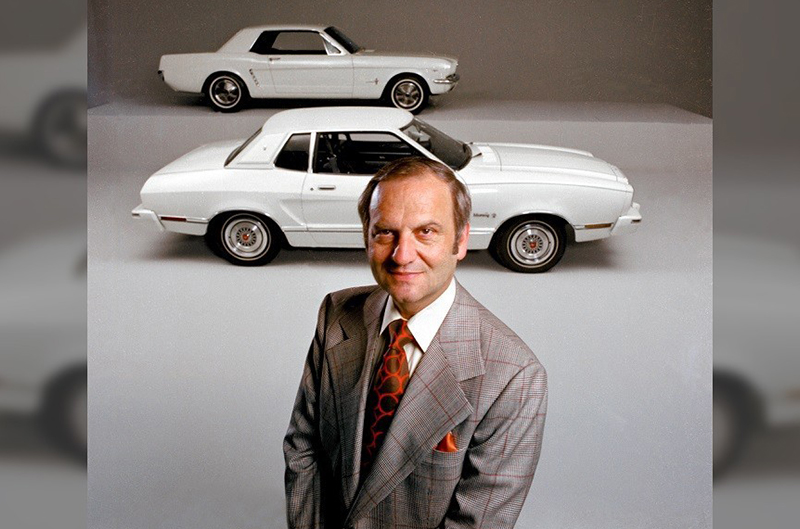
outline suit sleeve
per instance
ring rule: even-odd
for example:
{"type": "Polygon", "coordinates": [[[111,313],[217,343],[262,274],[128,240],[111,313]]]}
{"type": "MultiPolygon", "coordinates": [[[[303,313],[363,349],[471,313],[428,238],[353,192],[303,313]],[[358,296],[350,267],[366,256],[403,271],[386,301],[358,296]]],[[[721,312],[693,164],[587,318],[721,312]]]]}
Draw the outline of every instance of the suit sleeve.
{"type": "Polygon", "coordinates": [[[285,476],[286,503],[288,527],[292,529],[324,527],[320,469],[319,464],[320,445],[319,426],[319,407],[318,400],[327,308],[331,300],[327,296],[320,307],[315,335],[307,356],[300,385],[292,413],[288,430],[283,443],[284,456],[286,465],[285,476]]]}
{"type": "Polygon", "coordinates": [[[509,382],[491,406],[476,429],[466,455],[461,479],[456,489],[450,508],[443,524],[444,528],[489,527],[496,529],[513,528],[531,485],[540,454],[547,402],[547,375],[542,365],[537,361],[521,369],[509,382]]]}

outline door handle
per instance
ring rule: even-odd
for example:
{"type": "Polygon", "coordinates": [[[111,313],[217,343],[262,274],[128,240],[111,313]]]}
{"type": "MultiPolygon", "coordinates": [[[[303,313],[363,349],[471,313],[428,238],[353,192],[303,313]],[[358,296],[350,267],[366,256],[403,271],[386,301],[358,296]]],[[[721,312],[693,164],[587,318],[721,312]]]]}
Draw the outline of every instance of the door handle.
{"type": "Polygon", "coordinates": [[[321,185],[317,187],[320,190],[324,190],[328,191],[337,189],[335,185],[321,185]]]}
{"type": "Polygon", "coordinates": [[[271,62],[280,60],[280,57],[270,57],[269,60],[271,62]]]}

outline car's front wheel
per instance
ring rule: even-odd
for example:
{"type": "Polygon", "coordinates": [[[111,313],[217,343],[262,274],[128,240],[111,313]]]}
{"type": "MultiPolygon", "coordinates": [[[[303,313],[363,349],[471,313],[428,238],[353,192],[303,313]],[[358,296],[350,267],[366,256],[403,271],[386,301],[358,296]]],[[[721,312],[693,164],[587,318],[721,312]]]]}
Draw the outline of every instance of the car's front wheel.
{"type": "Polygon", "coordinates": [[[547,271],[558,263],[564,254],[566,243],[566,234],[563,223],[551,218],[528,217],[511,221],[505,224],[496,234],[490,247],[493,256],[504,266],[514,271],[526,273],[539,273],[547,271]]]}
{"type": "Polygon", "coordinates": [[[252,213],[243,212],[226,215],[218,218],[212,222],[206,235],[206,241],[215,252],[233,264],[244,266],[256,266],[263,265],[273,260],[279,251],[282,241],[282,236],[279,229],[271,221],[260,215],[252,213]]]}
{"type": "Polygon", "coordinates": [[[418,77],[413,75],[403,75],[395,78],[389,83],[386,97],[388,101],[392,106],[415,113],[419,113],[427,105],[429,96],[428,89],[424,81],[418,77]]]}
{"type": "Polygon", "coordinates": [[[215,74],[208,79],[205,90],[205,95],[212,106],[217,110],[224,112],[234,112],[240,110],[244,105],[248,98],[248,93],[247,88],[243,81],[237,76],[230,73],[225,72],[215,74]]]}

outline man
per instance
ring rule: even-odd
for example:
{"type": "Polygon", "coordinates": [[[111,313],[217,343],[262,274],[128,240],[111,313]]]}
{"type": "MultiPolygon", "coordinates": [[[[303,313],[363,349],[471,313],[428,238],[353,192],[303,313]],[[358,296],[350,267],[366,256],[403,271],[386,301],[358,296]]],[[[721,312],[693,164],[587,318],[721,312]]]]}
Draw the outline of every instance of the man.
{"type": "Polygon", "coordinates": [[[405,158],[387,165],[372,178],[361,197],[359,207],[370,266],[379,286],[354,288],[330,294],[324,299],[285,441],[287,513],[290,528],[333,527],[375,528],[382,527],[482,527],[496,529],[513,527],[529,489],[540,452],[546,405],[546,372],[535,356],[512,331],[470,296],[454,279],[457,262],[466,256],[471,205],[467,189],[446,165],[422,158],[405,158]]]}

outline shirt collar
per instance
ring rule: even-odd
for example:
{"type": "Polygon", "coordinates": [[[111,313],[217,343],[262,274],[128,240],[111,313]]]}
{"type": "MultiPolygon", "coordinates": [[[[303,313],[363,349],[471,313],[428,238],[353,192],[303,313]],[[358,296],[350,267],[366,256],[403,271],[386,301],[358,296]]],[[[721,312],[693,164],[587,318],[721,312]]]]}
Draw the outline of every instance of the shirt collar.
{"type": "MultiPolygon", "coordinates": [[[[448,287],[438,298],[408,320],[408,326],[419,348],[425,352],[438,331],[455,300],[456,288],[455,278],[452,278],[448,287]]],[[[381,334],[385,331],[389,323],[398,319],[403,319],[390,296],[389,295],[383,314],[383,319],[381,327],[381,334]]]]}

